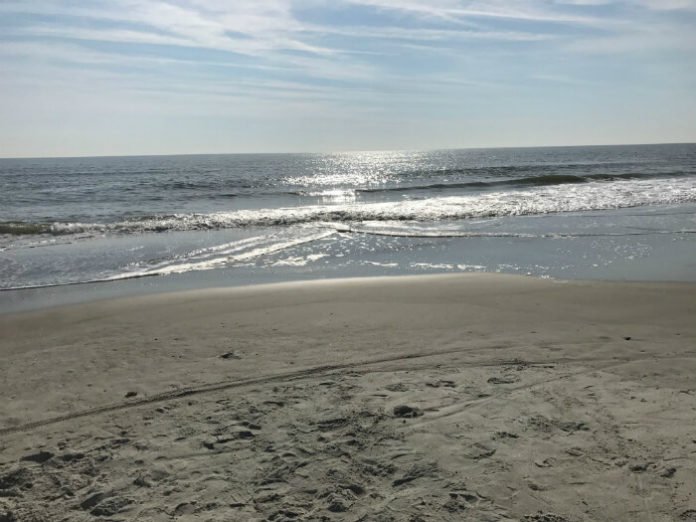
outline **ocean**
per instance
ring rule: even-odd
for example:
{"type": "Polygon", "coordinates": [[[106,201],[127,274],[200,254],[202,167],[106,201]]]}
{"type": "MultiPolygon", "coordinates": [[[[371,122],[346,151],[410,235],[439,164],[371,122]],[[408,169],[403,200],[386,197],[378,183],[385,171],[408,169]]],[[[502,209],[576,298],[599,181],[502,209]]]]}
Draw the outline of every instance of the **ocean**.
{"type": "Polygon", "coordinates": [[[38,159],[0,159],[0,313],[89,299],[161,291],[306,279],[452,272],[499,272],[563,279],[696,281],[696,144],[366,152],[323,154],[244,154],[38,159]]]}

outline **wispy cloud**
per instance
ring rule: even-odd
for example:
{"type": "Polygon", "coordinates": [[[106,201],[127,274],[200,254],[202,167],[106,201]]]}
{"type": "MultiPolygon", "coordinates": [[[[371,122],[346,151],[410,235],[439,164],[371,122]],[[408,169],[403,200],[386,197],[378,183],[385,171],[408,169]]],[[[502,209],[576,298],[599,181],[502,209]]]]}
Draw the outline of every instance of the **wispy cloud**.
{"type": "Polygon", "coordinates": [[[88,39],[189,46],[215,49],[243,54],[258,54],[263,51],[288,50],[325,54],[330,50],[298,40],[293,35],[301,30],[300,23],[290,14],[291,3],[282,0],[258,2],[239,0],[232,3],[191,1],[185,5],[157,0],[149,1],[113,0],[108,2],[94,1],[82,7],[61,8],[61,2],[34,2],[30,3],[14,2],[0,4],[0,11],[32,14],[57,17],[61,25],[57,27],[46,25],[32,28],[35,32],[79,39],[88,39]],[[104,28],[85,30],[70,22],[80,18],[104,22],[135,25],[142,29],[130,29],[104,28]]]}
{"type": "MultiPolygon", "coordinates": [[[[230,2],[211,0],[168,1],[162,0],[99,0],[71,5],[68,10],[59,0],[38,0],[31,2],[0,2],[0,12],[13,13],[43,17],[9,28],[8,34],[39,38],[58,38],[88,42],[105,42],[198,48],[260,58],[295,54],[328,57],[366,52],[354,44],[360,40],[443,42],[444,48],[468,39],[495,41],[539,41],[568,36],[568,32],[554,25],[598,30],[593,33],[574,34],[571,39],[578,44],[576,48],[593,48],[592,40],[604,41],[608,38],[623,38],[627,49],[635,27],[643,27],[648,21],[636,19],[635,9],[630,9],[622,16],[600,16],[591,12],[592,7],[622,3],[608,0],[518,0],[511,1],[417,0],[338,0],[334,2],[298,0],[237,0],[230,2]],[[428,20],[428,26],[382,24],[365,26],[341,24],[339,15],[332,23],[319,24],[301,18],[297,13],[320,8],[326,4],[339,14],[342,9],[353,6],[364,10],[368,19],[370,12],[395,13],[428,20]],[[93,20],[92,27],[83,20],[93,20]]],[[[640,5],[646,10],[674,11],[695,8],[696,0],[637,0],[633,6],[640,5]]]]}
{"type": "Polygon", "coordinates": [[[420,2],[416,0],[345,0],[354,4],[388,10],[394,10],[414,14],[459,21],[475,19],[503,19],[570,24],[603,25],[604,21],[600,18],[574,13],[565,12],[544,1],[525,1],[521,0],[511,1],[492,0],[484,2],[478,1],[437,0],[430,2],[420,2]]]}
{"type": "Polygon", "coordinates": [[[424,106],[445,118],[474,113],[481,107],[512,114],[526,110],[514,105],[517,98],[540,103],[572,89],[600,89],[614,81],[614,90],[656,64],[675,64],[672,77],[692,86],[695,64],[688,51],[696,50],[696,0],[185,0],[0,0],[0,94],[6,125],[0,124],[0,134],[33,110],[41,118],[31,97],[41,97],[42,109],[68,100],[80,111],[79,99],[90,100],[90,110],[131,107],[150,114],[233,114],[281,121],[305,113],[339,126],[341,121],[365,112],[385,114],[380,128],[388,127],[387,114],[396,122],[415,112],[423,119],[424,106]]]}

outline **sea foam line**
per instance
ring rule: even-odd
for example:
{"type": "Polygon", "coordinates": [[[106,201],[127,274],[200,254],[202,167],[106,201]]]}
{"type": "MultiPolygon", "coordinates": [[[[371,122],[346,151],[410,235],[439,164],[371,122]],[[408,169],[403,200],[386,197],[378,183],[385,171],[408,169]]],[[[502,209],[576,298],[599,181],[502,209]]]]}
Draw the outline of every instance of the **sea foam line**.
{"type": "Polygon", "coordinates": [[[135,233],[223,229],[255,226],[274,227],[323,222],[348,224],[369,221],[419,221],[430,222],[442,220],[516,216],[615,209],[642,206],[696,202],[696,177],[641,180],[600,181],[575,185],[540,187],[518,191],[489,192],[481,194],[373,203],[349,202],[298,207],[243,210],[205,214],[178,214],[143,218],[107,224],[61,223],[45,224],[44,233],[59,234],[90,233],[135,233]]]}
{"type": "Polygon", "coordinates": [[[252,237],[234,242],[194,251],[186,255],[181,255],[171,260],[152,265],[140,270],[132,270],[106,276],[77,281],[8,287],[0,288],[0,291],[23,290],[92,283],[103,283],[157,276],[186,273],[187,272],[209,270],[247,262],[297,246],[327,238],[338,233],[334,230],[323,230],[303,236],[288,238],[277,235],[252,237]],[[250,247],[248,251],[240,251],[250,247]],[[211,256],[214,252],[218,255],[211,256]]]}

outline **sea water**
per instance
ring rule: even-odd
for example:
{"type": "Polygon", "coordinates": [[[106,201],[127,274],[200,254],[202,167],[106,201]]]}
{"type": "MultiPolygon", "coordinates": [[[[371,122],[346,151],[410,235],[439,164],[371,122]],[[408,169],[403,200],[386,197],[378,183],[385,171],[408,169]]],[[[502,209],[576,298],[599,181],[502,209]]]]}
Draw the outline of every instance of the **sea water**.
{"type": "Polygon", "coordinates": [[[364,152],[310,154],[201,155],[0,160],[0,313],[99,297],[168,290],[319,278],[454,272],[501,272],[562,279],[696,281],[696,144],[663,145],[364,152]]]}

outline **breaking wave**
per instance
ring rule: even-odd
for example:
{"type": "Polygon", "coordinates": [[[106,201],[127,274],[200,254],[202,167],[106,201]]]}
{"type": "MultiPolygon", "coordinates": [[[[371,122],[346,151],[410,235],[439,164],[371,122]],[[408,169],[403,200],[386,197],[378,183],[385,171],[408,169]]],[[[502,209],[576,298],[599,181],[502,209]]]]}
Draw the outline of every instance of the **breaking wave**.
{"type": "Polygon", "coordinates": [[[347,203],[209,213],[158,215],[131,219],[113,223],[36,223],[8,222],[0,223],[0,234],[19,235],[49,234],[53,235],[115,233],[134,233],[223,229],[256,226],[283,226],[314,223],[357,223],[367,221],[431,221],[603,210],[651,205],[696,202],[696,177],[674,178],[667,179],[598,181],[583,183],[570,182],[564,185],[538,186],[525,190],[487,192],[469,195],[435,197],[376,203],[347,203]]]}
{"type": "Polygon", "coordinates": [[[615,181],[678,176],[683,173],[672,172],[668,175],[658,175],[642,173],[600,174],[586,175],[560,174],[538,175],[511,179],[454,183],[439,183],[419,185],[357,189],[356,192],[361,193],[399,192],[437,190],[462,189],[488,189],[502,187],[548,186],[557,185],[589,183],[600,181],[615,181]]]}

